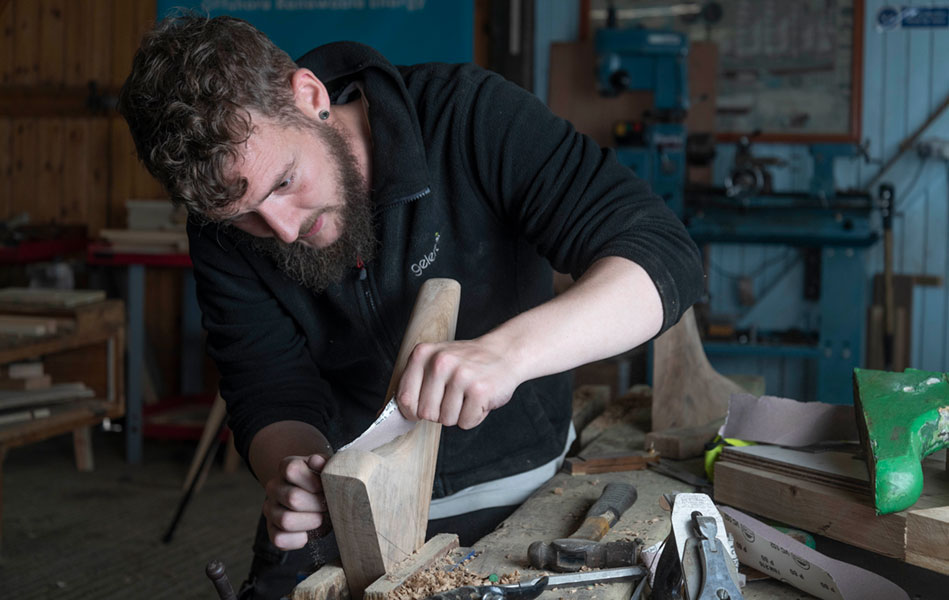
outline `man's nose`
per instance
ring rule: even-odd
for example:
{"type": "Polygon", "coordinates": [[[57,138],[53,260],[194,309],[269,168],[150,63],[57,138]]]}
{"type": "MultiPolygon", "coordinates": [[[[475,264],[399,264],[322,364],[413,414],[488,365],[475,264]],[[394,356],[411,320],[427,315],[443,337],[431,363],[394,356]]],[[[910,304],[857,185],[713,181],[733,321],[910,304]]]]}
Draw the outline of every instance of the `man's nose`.
{"type": "Polygon", "coordinates": [[[294,242],[299,235],[300,220],[296,211],[280,198],[269,198],[258,207],[257,211],[267,224],[275,237],[288,244],[294,242]]]}

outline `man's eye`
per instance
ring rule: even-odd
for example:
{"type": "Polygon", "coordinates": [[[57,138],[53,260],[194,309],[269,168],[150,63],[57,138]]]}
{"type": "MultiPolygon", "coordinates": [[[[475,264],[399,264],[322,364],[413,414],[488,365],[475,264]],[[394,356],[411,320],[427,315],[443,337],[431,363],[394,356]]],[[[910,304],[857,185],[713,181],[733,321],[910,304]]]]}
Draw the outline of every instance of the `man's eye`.
{"type": "Polygon", "coordinates": [[[289,177],[281,182],[278,186],[278,189],[284,189],[288,187],[292,184],[293,180],[293,177],[289,177]]]}

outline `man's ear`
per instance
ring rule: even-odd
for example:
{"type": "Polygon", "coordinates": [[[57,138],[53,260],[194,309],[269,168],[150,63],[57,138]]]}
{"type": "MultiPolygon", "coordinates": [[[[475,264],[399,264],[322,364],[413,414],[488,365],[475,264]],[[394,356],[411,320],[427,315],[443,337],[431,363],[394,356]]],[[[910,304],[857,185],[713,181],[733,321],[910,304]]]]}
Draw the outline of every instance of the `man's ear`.
{"type": "Polygon", "coordinates": [[[301,68],[294,73],[291,79],[291,84],[296,105],[305,115],[315,119],[321,111],[330,110],[331,104],[329,95],[321,80],[309,69],[301,68]]]}

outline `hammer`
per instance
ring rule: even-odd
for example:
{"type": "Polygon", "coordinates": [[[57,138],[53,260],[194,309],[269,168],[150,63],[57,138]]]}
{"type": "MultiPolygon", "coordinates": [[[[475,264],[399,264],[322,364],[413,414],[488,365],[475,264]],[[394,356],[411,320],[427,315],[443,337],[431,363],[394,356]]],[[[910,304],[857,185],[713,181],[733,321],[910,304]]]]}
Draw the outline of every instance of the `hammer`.
{"type": "Polygon", "coordinates": [[[638,542],[623,541],[604,543],[598,542],[637,499],[637,490],[632,484],[615,482],[607,485],[599,498],[588,511],[582,524],[571,536],[548,542],[534,542],[529,546],[528,555],[531,566],[537,569],[564,572],[575,572],[583,567],[600,568],[627,566],[634,564],[638,542]]]}

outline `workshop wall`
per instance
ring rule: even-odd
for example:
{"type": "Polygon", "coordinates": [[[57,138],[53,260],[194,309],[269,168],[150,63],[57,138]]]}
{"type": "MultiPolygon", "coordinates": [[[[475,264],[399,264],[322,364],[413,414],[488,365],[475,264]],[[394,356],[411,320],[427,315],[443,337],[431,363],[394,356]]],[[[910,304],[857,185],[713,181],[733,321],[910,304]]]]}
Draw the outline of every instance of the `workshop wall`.
{"type": "MultiPolygon", "coordinates": [[[[880,30],[876,23],[877,14],[887,3],[882,0],[865,0],[862,138],[869,141],[870,164],[858,159],[838,159],[835,174],[839,189],[867,187],[883,165],[899,152],[899,144],[925,122],[949,95],[949,71],[945,70],[944,58],[949,52],[949,30],[942,28],[880,30]]],[[[894,222],[894,269],[897,274],[941,276],[941,286],[915,286],[913,290],[911,337],[909,365],[917,368],[945,371],[949,366],[949,297],[945,283],[949,278],[949,218],[948,162],[937,158],[922,159],[910,150],[880,178],[896,185],[896,210],[894,222]]],[[[788,249],[760,246],[715,246],[710,253],[709,280],[712,312],[739,315],[748,310],[740,301],[740,281],[751,279],[756,297],[767,304],[755,310],[760,328],[778,328],[813,323],[813,319],[835,317],[809,312],[802,299],[803,265],[788,249]]],[[[724,372],[753,372],[766,374],[768,392],[806,400],[814,377],[808,361],[799,359],[713,357],[713,364],[724,372]]],[[[773,170],[776,190],[807,190],[812,164],[805,146],[756,145],[755,155],[782,157],[789,166],[773,170]]],[[[721,182],[733,160],[734,147],[720,146],[715,165],[716,181],[721,182]]],[[[949,119],[942,116],[932,123],[920,139],[949,139],[949,119]]],[[[870,276],[883,270],[882,243],[878,243],[868,254],[866,269],[870,276]]],[[[917,0],[903,5],[931,5],[917,0]]]]}
{"type": "Polygon", "coordinates": [[[28,211],[33,223],[88,224],[91,236],[105,226],[124,226],[124,201],[130,197],[152,197],[161,195],[161,189],[138,164],[124,122],[115,112],[87,107],[92,83],[100,95],[115,95],[127,73],[140,35],[154,18],[154,0],[131,2],[123,0],[9,0],[0,4],[0,189],[0,219],[28,211]]]}
{"type": "MultiPolygon", "coordinates": [[[[142,33],[155,21],[155,0],[1,0],[0,5],[0,221],[26,211],[34,224],[86,225],[90,236],[95,237],[103,227],[126,227],[125,201],[130,198],[163,198],[161,187],[139,164],[124,120],[113,110],[88,106],[89,101],[114,99],[129,70],[142,33]]],[[[166,380],[155,384],[160,388],[177,389],[177,355],[180,314],[180,273],[174,269],[150,269],[147,276],[149,310],[145,322],[158,367],[166,380]]]]}

